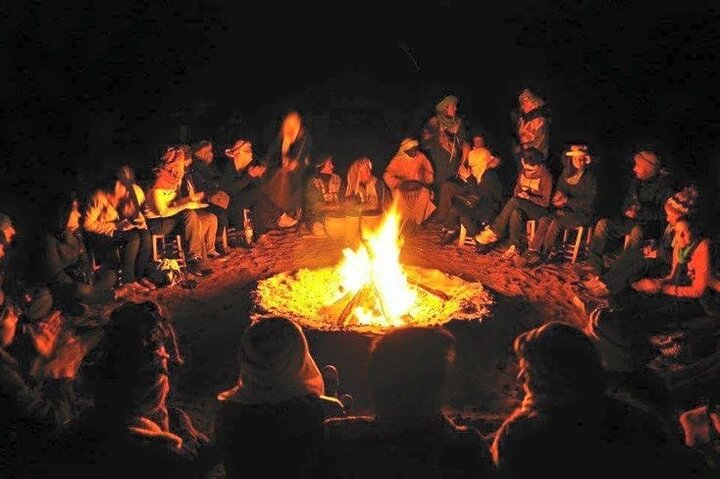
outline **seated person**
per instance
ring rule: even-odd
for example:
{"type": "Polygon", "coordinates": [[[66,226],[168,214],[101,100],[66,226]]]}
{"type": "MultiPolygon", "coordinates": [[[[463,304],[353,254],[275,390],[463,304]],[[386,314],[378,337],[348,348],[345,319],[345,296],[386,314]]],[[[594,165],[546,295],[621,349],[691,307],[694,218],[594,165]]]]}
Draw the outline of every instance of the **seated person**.
{"type": "Polygon", "coordinates": [[[499,214],[488,227],[475,236],[478,252],[484,253],[496,242],[504,236],[509,226],[509,247],[503,254],[503,259],[511,259],[520,254],[525,238],[525,221],[530,220],[538,220],[547,214],[552,190],[552,176],[545,163],[543,156],[539,150],[532,148],[522,150],[521,167],[513,191],[513,195],[507,202],[499,214]]]}
{"type": "Polygon", "coordinates": [[[360,157],[351,164],[347,174],[347,181],[345,187],[344,203],[353,209],[359,208],[362,212],[373,213],[378,213],[387,207],[391,198],[390,194],[386,194],[386,189],[384,184],[378,181],[376,177],[372,175],[372,161],[366,157],[360,157]]]}
{"type": "Polygon", "coordinates": [[[206,436],[195,428],[189,415],[181,409],[168,405],[168,398],[171,386],[168,359],[182,363],[169,316],[158,303],[146,301],[141,303],[127,302],[114,308],[99,362],[90,370],[88,379],[94,398],[94,407],[87,409],[76,424],[58,441],[48,460],[50,471],[59,477],[178,477],[201,478],[217,463],[217,457],[206,436]]]}
{"type": "Polygon", "coordinates": [[[179,228],[183,231],[183,239],[187,246],[187,268],[190,273],[199,276],[207,276],[213,272],[204,266],[204,258],[220,256],[215,249],[215,241],[217,229],[217,217],[211,213],[201,211],[209,205],[203,202],[204,196],[201,192],[193,192],[183,197],[179,195],[185,171],[185,154],[180,147],[169,147],[163,155],[161,164],[155,171],[155,182],[148,193],[144,212],[151,234],[167,235],[179,228]]]}
{"type": "Polygon", "coordinates": [[[87,235],[88,246],[95,254],[98,263],[107,265],[118,272],[120,287],[117,292],[119,296],[151,289],[152,282],[146,278],[151,251],[151,241],[144,216],[137,210],[133,216],[128,215],[126,210],[133,201],[140,206],[144,200],[143,191],[138,185],[130,182],[130,177],[125,176],[121,168],[110,187],[93,191],[83,216],[83,227],[87,235]]]}
{"type": "Polygon", "coordinates": [[[679,448],[657,412],[652,412],[611,396],[605,392],[605,373],[599,354],[590,338],[578,329],[560,322],[552,322],[521,334],[515,339],[514,347],[519,363],[518,379],[524,394],[521,404],[505,420],[495,436],[492,446],[493,458],[503,477],[513,478],[534,477],[576,477],[578,471],[593,467],[585,475],[595,478],[620,477],[687,477],[678,458],[679,448]]]}
{"type": "Polygon", "coordinates": [[[434,176],[432,166],[428,159],[419,149],[419,144],[417,140],[411,138],[407,138],[402,141],[396,154],[390,161],[383,175],[383,180],[391,191],[403,224],[411,222],[419,226],[433,213],[436,207],[432,201],[432,193],[431,188],[434,176]]]}
{"type": "Polygon", "coordinates": [[[43,249],[39,266],[40,274],[46,284],[50,287],[55,303],[66,311],[78,311],[83,304],[93,304],[109,302],[113,299],[112,290],[117,280],[117,272],[103,265],[95,272],[83,239],[80,226],[81,214],[79,210],[79,203],[76,196],[72,194],[61,200],[55,209],[53,219],[49,222],[53,229],[44,236],[43,249]]]}
{"type": "MultiPolygon", "coordinates": [[[[472,148],[468,146],[462,156],[461,160],[454,169],[451,176],[442,180],[436,179],[438,190],[438,208],[435,213],[435,217],[445,225],[455,220],[448,220],[447,216],[453,205],[453,199],[457,196],[463,196],[467,180],[470,174],[468,164],[469,154],[474,151],[474,156],[493,156],[491,152],[486,148],[484,135],[476,132],[472,137],[472,148]]],[[[443,233],[446,231],[443,226],[443,233]]]]}
{"type": "Polygon", "coordinates": [[[486,226],[497,214],[502,205],[503,195],[503,187],[496,170],[500,163],[500,159],[491,154],[486,148],[477,147],[470,151],[467,162],[467,168],[461,169],[461,176],[464,182],[451,201],[452,205],[444,223],[441,235],[441,243],[448,244],[454,241],[458,237],[460,224],[465,227],[468,235],[474,236],[486,226]]]}
{"type": "MultiPolygon", "coordinates": [[[[79,353],[59,361],[50,361],[43,364],[43,369],[40,373],[43,381],[36,380],[25,366],[26,362],[15,357],[13,352],[21,329],[25,327],[20,319],[20,309],[8,302],[0,307],[0,391],[0,407],[2,411],[0,422],[0,460],[3,465],[3,475],[7,477],[43,477],[36,469],[44,458],[42,452],[48,446],[48,441],[60,432],[74,418],[73,405],[74,400],[73,383],[84,354],[82,345],[78,344],[79,353]]],[[[58,321],[46,323],[47,335],[55,335],[60,325],[58,321]]]]}
{"type": "MultiPolygon", "coordinates": [[[[259,200],[259,186],[267,169],[264,165],[253,164],[253,145],[248,139],[238,139],[231,147],[225,150],[225,154],[229,159],[223,181],[223,188],[230,196],[230,201],[228,209],[228,217],[230,225],[238,229],[243,229],[245,219],[244,210],[263,206],[259,200]]],[[[256,219],[254,228],[258,234],[264,233],[267,229],[264,225],[259,225],[256,219]]],[[[263,217],[268,215],[259,215],[263,217]]]]}
{"type": "Polygon", "coordinates": [[[223,455],[227,478],[247,477],[248,471],[261,471],[265,477],[305,477],[309,455],[314,449],[322,435],[322,421],[328,418],[345,416],[343,405],[338,399],[326,396],[323,378],[309,350],[308,344],[302,329],[291,320],[279,316],[257,320],[243,334],[240,352],[240,376],[236,386],[219,394],[218,398],[222,403],[216,419],[216,433],[217,443],[223,455]],[[268,449],[279,455],[283,460],[266,461],[268,449]]]}
{"type": "MultiPolygon", "coordinates": [[[[209,205],[206,211],[216,215],[218,223],[217,233],[221,234],[228,225],[228,210],[230,199],[229,195],[224,189],[224,181],[223,174],[216,162],[213,147],[213,143],[209,140],[203,140],[192,146],[192,155],[186,155],[186,172],[184,180],[186,188],[191,188],[197,192],[204,192],[205,200],[209,205]]],[[[222,238],[217,238],[216,242],[222,249],[222,238]]]]}
{"type": "Polygon", "coordinates": [[[425,477],[466,477],[483,478],[494,477],[494,471],[487,444],[475,428],[457,425],[442,412],[456,351],[456,340],[450,332],[441,327],[404,327],[389,330],[373,342],[367,369],[367,380],[373,404],[374,415],[331,419],[325,421],[325,434],[314,463],[317,469],[312,477],[374,478],[425,477]]]}
{"type": "Polygon", "coordinates": [[[694,185],[690,185],[678,191],[665,202],[664,208],[666,219],[666,226],[659,240],[650,239],[642,249],[634,248],[625,249],[602,275],[593,275],[587,280],[583,282],[583,286],[595,296],[603,298],[608,297],[613,304],[617,303],[616,299],[629,291],[632,284],[643,277],[653,276],[660,277],[668,274],[672,266],[673,246],[675,235],[675,226],[679,220],[688,217],[694,217],[697,213],[698,190],[694,185]]]}
{"type": "Polygon", "coordinates": [[[641,150],[634,155],[633,160],[634,164],[633,169],[634,176],[628,189],[623,206],[623,217],[611,219],[606,218],[600,219],[595,226],[594,233],[588,252],[588,264],[598,275],[604,271],[603,255],[605,251],[608,240],[612,238],[623,238],[626,234],[630,238],[626,248],[640,249],[643,237],[658,237],[662,230],[663,204],[673,194],[670,173],[663,168],[659,157],[653,151],[641,150]]]}
{"type": "Polygon", "coordinates": [[[595,210],[595,202],[597,195],[597,180],[590,166],[593,161],[586,145],[571,145],[570,149],[565,154],[565,163],[564,168],[558,180],[552,202],[555,209],[552,214],[541,218],[536,228],[535,234],[527,249],[515,264],[519,266],[533,266],[550,257],[554,251],[561,233],[565,229],[571,229],[581,226],[589,226],[593,221],[595,210]]]}
{"type": "Polygon", "coordinates": [[[326,233],[324,227],[324,220],[327,213],[340,210],[340,203],[339,198],[341,187],[341,177],[334,172],[334,163],[332,155],[324,155],[320,161],[315,166],[315,171],[313,175],[306,184],[305,193],[304,210],[305,208],[304,219],[306,225],[312,232],[315,236],[324,236],[326,233]]]}

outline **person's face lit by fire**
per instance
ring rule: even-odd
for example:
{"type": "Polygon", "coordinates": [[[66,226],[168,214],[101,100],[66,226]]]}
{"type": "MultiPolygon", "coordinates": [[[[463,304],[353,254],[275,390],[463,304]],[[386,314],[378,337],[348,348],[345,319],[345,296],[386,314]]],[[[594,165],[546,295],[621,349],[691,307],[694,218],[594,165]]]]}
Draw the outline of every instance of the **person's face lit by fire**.
{"type": "Polygon", "coordinates": [[[5,244],[11,244],[14,237],[16,233],[16,229],[12,223],[8,222],[3,228],[0,232],[0,235],[2,235],[1,242],[5,244]]]}
{"type": "Polygon", "coordinates": [[[0,347],[6,348],[13,343],[17,327],[18,315],[16,309],[13,307],[8,307],[0,310],[0,328],[0,347]]]}
{"type": "Polygon", "coordinates": [[[634,162],[633,171],[635,175],[638,180],[643,181],[647,180],[653,177],[657,173],[657,168],[646,161],[638,154],[634,158],[634,162]]]}
{"type": "Polygon", "coordinates": [[[247,167],[253,160],[253,153],[252,144],[249,142],[237,142],[233,149],[229,151],[229,155],[233,160],[236,171],[241,171],[247,167]]]}
{"type": "Polygon", "coordinates": [[[687,248],[692,242],[694,238],[691,229],[689,222],[686,220],[680,220],[675,224],[674,229],[675,233],[674,240],[675,245],[680,248],[687,248]]]}
{"type": "Polygon", "coordinates": [[[458,105],[454,103],[449,103],[445,110],[445,112],[447,116],[452,118],[456,117],[458,110],[458,105]]]}
{"type": "Polygon", "coordinates": [[[324,161],[321,166],[320,171],[321,174],[325,174],[328,175],[333,174],[335,165],[334,164],[332,157],[327,157],[324,161]]]}
{"type": "Polygon", "coordinates": [[[80,222],[81,214],[79,210],[79,205],[78,201],[73,201],[71,207],[68,217],[66,225],[66,229],[71,232],[74,232],[78,230],[80,226],[80,222]]]}
{"type": "Polygon", "coordinates": [[[281,133],[283,138],[290,141],[294,141],[297,137],[300,131],[301,127],[301,119],[299,113],[295,112],[292,112],[287,115],[283,121],[281,129],[281,133]]]}
{"type": "Polygon", "coordinates": [[[581,170],[584,169],[589,162],[589,157],[586,155],[579,155],[581,156],[576,156],[572,157],[572,163],[573,167],[577,170],[581,170]]]}
{"type": "Polygon", "coordinates": [[[365,163],[360,166],[358,170],[358,176],[360,184],[366,184],[370,182],[372,178],[371,167],[369,164],[365,163]]]}
{"type": "Polygon", "coordinates": [[[681,217],[681,214],[677,211],[667,205],[666,204],[664,208],[666,215],[666,220],[669,225],[674,226],[675,226],[678,221],[681,217]]]}
{"type": "Polygon", "coordinates": [[[200,160],[205,163],[211,163],[214,158],[214,152],[212,144],[207,144],[195,152],[195,156],[200,160]]]}

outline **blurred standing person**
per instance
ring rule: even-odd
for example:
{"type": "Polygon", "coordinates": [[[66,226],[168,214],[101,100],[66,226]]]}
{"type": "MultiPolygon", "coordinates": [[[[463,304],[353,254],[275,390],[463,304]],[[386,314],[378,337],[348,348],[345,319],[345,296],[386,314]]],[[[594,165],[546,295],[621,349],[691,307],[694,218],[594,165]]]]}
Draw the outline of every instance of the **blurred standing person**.
{"type": "Polygon", "coordinates": [[[282,121],[278,136],[270,146],[264,162],[269,170],[262,188],[263,192],[275,207],[277,214],[268,221],[262,220],[268,224],[275,222],[281,227],[290,227],[296,224],[302,208],[303,179],[310,160],[312,148],[312,139],[304,124],[299,112],[292,110],[286,114],[282,121]]]}
{"type": "Polygon", "coordinates": [[[531,147],[536,149],[541,152],[544,160],[547,161],[549,157],[550,141],[550,120],[549,115],[545,108],[545,101],[535,92],[528,88],[524,88],[518,96],[518,102],[519,110],[516,116],[515,122],[516,128],[517,144],[514,149],[514,152],[518,157],[522,151],[531,147]]]}

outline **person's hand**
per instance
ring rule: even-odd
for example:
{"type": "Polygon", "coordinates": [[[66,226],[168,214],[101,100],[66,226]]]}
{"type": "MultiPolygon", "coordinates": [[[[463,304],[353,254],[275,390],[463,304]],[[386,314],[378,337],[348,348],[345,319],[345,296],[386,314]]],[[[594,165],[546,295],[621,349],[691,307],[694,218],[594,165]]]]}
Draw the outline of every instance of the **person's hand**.
{"type": "Polygon", "coordinates": [[[519,191],[516,196],[519,198],[524,199],[529,199],[529,194],[525,191],[519,191]]]}
{"type": "Polygon", "coordinates": [[[658,257],[658,252],[656,247],[651,246],[647,245],[648,246],[644,246],[642,250],[644,258],[649,259],[654,259],[658,257]]]}
{"type": "Polygon", "coordinates": [[[555,207],[559,208],[563,206],[567,203],[568,199],[565,195],[565,194],[560,191],[556,191],[553,197],[552,202],[552,203],[555,207]]]}
{"type": "Polygon", "coordinates": [[[31,337],[34,348],[40,356],[47,358],[51,356],[54,351],[59,336],[63,326],[63,320],[60,311],[56,310],[51,313],[49,318],[40,323],[35,327],[31,328],[31,337]]]}
{"type": "Polygon", "coordinates": [[[131,220],[127,219],[123,219],[117,223],[117,230],[122,231],[128,231],[137,227],[131,220]]]}
{"type": "Polygon", "coordinates": [[[632,288],[636,291],[647,294],[658,294],[662,289],[662,285],[660,280],[651,278],[643,278],[632,284],[632,288]]]}
{"type": "Polygon", "coordinates": [[[627,218],[634,219],[637,217],[638,209],[637,207],[629,207],[624,213],[624,214],[627,218]]]}
{"type": "Polygon", "coordinates": [[[261,165],[255,165],[257,166],[252,166],[248,168],[248,175],[253,178],[258,178],[263,176],[266,170],[266,167],[261,165]]]}

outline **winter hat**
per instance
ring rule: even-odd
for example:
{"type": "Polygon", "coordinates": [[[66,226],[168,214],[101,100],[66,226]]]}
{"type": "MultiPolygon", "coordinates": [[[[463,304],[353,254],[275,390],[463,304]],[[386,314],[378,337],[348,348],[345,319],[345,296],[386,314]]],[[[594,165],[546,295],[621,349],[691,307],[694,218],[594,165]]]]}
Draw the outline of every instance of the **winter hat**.
{"type": "Polygon", "coordinates": [[[667,200],[665,204],[666,207],[676,212],[682,216],[686,216],[695,212],[699,195],[698,191],[695,185],[688,185],[676,193],[667,200]]]}

